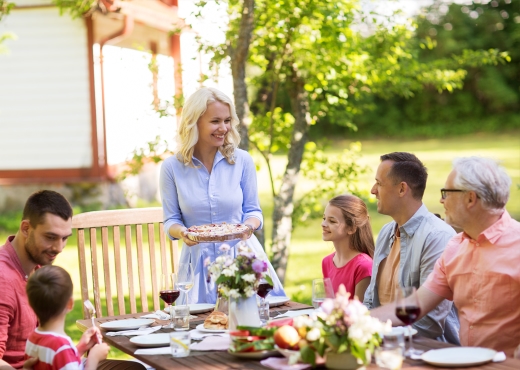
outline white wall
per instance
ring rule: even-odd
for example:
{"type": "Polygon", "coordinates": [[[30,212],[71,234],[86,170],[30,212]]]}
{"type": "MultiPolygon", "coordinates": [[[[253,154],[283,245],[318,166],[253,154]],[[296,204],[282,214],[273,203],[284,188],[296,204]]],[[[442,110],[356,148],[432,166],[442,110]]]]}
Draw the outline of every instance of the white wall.
{"type": "Polygon", "coordinates": [[[33,9],[15,9],[0,22],[0,34],[9,31],[15,33],[18,39],[5,42],[10,50],[10,55],[0,55],[0,170],[41,169],[55,168],[60,169],[90,167],[92,163],[90,103],[88,73],[86,27],[82,19],[71,19],[69,15],[60,16],[57,8],[35,8],[33,9]]]}

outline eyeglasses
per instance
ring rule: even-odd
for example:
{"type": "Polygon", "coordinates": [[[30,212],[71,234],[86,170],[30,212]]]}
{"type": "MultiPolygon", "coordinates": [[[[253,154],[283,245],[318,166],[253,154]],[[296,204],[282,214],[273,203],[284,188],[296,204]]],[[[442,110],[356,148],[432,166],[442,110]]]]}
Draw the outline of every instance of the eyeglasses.
{"type": "Polygon", "coordinates": [[[467,190],[455,189],[447,189],[444,188],[440,189],[442,199],[446,199],[447,193],[450,192],[464,192],[467,190]]]}

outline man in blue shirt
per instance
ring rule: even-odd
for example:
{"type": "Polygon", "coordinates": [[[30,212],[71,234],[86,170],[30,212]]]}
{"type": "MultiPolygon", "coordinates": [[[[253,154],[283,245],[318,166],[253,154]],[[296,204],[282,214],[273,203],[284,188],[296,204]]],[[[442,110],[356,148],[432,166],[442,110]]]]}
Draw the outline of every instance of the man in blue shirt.
{"type": "MultiPolygon", "coordinates": [[[[393,221],[383,226],[376,243],[371,281],[364,298],[364,304],[370,309],[395,301],[397,290],[401,287],[413,286],[417,288],[422,285],[434,267],[435,263],[444,250],[447,243],[455,234],[454,230],[441,219],[430,213],[422,201],[427,179],[427,171],[423,164],[414,154],[403,152],[394,152],[380,157],[381,161],[376,174],[376,182],[370,192],[377,197],[377,209],[379,213],[391,216],[393,221]]],[[[453,343],[458,345],[458,318],[451,302],[445,300],[431,312],[413,325],[420,335],[453,343]]]]}

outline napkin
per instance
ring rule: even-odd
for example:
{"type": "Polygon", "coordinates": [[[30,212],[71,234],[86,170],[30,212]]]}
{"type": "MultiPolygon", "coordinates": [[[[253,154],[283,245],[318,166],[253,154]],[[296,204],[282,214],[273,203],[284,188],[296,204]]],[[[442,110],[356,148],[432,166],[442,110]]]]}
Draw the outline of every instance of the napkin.
{"type": "Polygon", "coordinates": [[[504,352],[497,352],[492,361],[495,362],[501,362],[506,360],[506,356],[504,352]]]}
{"type": "Polygon", "coordinates": [[[191,350],[202,351],[227,351],[231,343],[229,335],[223,336],[209,336],[205,338],[200,342],[191,344],[190,347],[191,350]]]}
{"type": "Polygon", "coordinates": [[[141,335],[145,335],[150,334],[156,331],[161,329],[161,325],[157,325],[159,326],[147,327],[142,327],[136,330],[127,330],[123,331],[107,332],[106,335],[109,336],[122,336],[141,335]]]}
{"type": "Polygon", "coordinates": [[[134,354],[139,355],[167,355],[171,354],[171,350],[169,346],[168,347],[150,348],[143,349],[139,349],[134,352],[134,354]]]}
{"type": "Polygon", "coordinates": [[[259,362],[262,364],[262,365],[276,370],[302,370],[307,369],[312,366],[308,364],[299,363],[291,365],[288,364],[288,359],[284,357],[283,358],[275,357],[270,357],[259,362]]]}
{"type": "Polygon", "coordinates": [[[304,309],[302,310],[288,311],[273,318],[274,319],[284,317],[290,317],[292,318],[303,315],[310,315],[314,313],[315,311],[315,309],[304,309]]]}
{"type": "Polygon", "coordinates": [[[163,311],[159,310],[158,310],[153,313],[141,316],[139,317],[142,318],[156,319],[163,320],[168,320],[170,319],[170,315],[163,311]]]}
{"type": "Polygon", "coordinates": [[[190,335],[192,340],[196,340],[198,341],[210,336],[228,336],[229,334],[222,332],[224,333],[213,333],[203,332],[196,329],[190,331],[190,335]]]}

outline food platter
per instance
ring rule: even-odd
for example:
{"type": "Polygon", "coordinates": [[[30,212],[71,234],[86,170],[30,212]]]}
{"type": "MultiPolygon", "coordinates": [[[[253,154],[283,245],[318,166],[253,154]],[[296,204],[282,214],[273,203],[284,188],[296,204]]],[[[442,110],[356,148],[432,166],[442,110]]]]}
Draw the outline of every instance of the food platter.
{"type": "Polygon", "coordinates": [[[221,242],[240,239],[246,239],[250,237],[253,231],[249,225],[241,224],[229,224],[224,222],[219,224],[208,224],[196,226],[192,226],[187,229],[186,237],[192,241],[201,242],[221,242]]]}

